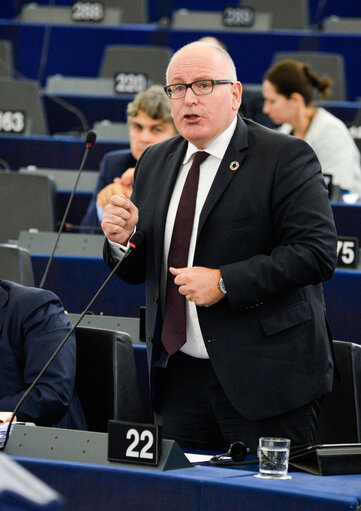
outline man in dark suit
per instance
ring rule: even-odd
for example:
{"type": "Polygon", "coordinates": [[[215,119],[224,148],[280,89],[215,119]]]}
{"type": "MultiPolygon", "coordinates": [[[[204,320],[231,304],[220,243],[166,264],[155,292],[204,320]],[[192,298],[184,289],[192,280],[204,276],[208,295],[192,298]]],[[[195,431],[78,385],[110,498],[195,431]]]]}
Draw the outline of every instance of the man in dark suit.
{"type": "Polygon", "coordinates": [[[163,88],[159,85],[155,85],[137,95],[127,106],[127,118],[129,126],[129,135],[130,149],[114,151],[107,153],[102,160],[99,173],[97,184],[86,213],[81,222],[86,232],[86,226],[99,227],[103,216],[103,210],[108,203],[112,195],[122,193],[130,197],[132,190],[133,177],[135,164],[145,149],[154,144],[167,139],[175,135],[175,130],[170,111],[169,103],[164,94],[163,88]]]}
{"type": "MultiPolygon", "coordinates": [[[[12,412],[24,393],[39,373],[71,328],[71,324],[66,317],[60,299],[53,293],[46,290],[23,286],[10,281],[0,280],[0,411],[12,412]]],[[[74,333],[68,340],[22,405],[17,414],[17,420],[32,422],[44,426],[55,426],[74,429],[87,429],[86,421],[75,390],[76,350],[74,333]]]]}
{"type": "MultiPolygon", "coordinates": [[[[309,445],[314,440],[319,401],[332,388],[333,365],[321,282],[332,277],[336,262],[336,233],[325,184],[318,161],[313,151],[304,141],[283,135],[238,116],[242,89],[231,58],[221,49],[197,41],[184,47],[173,56],[168,69],[166,91],[169,96],[173,119],[180,135],[146,150],[137,164],[132,201],[123,196],[113,196],[105,212],[102,227],[106,236],[105,259],[111,267],[118,260],[135,228],[144,233],[144,242],[124,260],[118,271],[120,278],[132,283],[147,282],[147,343],[156,418],[163,420],[163,435],[176,440],[184,447],[223,450],[233,441],[242,441],[255,451],[260,436],[287,436],[295,447],[309,445]],[[199,181],[187,262],[180,268],[169,263],[179,212],[183,207],[182,189],[199,151],[209,154],[199,168],[199,181]],[[176,352],[168,347],[168,338],[164,334],[172,294],[167,279],[170,274],[185,307],[186,329],[185,343],[176,352]]],[[[179,306],[172,314],[178,321],[179,306]]],[[[178,252],[182,251],[182,238],[178,244],[178,252]]]]}

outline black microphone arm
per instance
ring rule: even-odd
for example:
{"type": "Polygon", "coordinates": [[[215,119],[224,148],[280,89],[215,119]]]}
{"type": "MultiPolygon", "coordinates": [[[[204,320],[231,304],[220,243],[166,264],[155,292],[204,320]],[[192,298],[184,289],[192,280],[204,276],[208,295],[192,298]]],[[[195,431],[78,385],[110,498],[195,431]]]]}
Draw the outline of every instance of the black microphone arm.
{"type": "Polygon", "coordinates": [[[16,406],[9,421],[4,442],[0,447],[0,451],[5,449],[7,443],[9,438],[12,424],[18,410],[37,384],[39,380],[67,341],[97,298],[121,264],[135,248],[139,247],[143,241],[145,235],[140,231],[136,231],[131,237],[129,241],[129,247],[122,258],[118,261],[113,269],[79,317],[66,336],[61,342],[58,347],[48,361],[41,370],[33,382],[28,388],[23,395],[16,406]]]}
{"type": "Polygon", "coordinates": [[[92,148],[95,143],[96,139],[96,133],[92,130],[87,133],[86,142],[86,147],[80,167],[70,196],[62,219],[60,227],[58,231],[56,239],[51,253],[45,270],[39,286],[39,288],[43,288],[53,259],[56,248],[68,214],[78,183],[90,148],[92,148]]]}

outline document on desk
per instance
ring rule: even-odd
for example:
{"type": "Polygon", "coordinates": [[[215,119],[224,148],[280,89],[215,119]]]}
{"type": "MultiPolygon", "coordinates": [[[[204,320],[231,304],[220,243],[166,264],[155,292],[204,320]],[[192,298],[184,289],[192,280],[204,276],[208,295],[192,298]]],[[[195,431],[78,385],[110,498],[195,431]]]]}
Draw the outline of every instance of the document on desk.
{"type": "MultiPolygon", "coordinates": [[[[7,433],[8,426],[9,426],[8,422],[3,422],[1,423],[0,424],[0,446],[2,446],[5,441],[7,433]]],[[[11,426],[10,435],[11,435],[14,425],[19,425],[19,424],[23,425],[34,426],[36,425],[34,423],[20,422],[13,422],[11,426]]]]}

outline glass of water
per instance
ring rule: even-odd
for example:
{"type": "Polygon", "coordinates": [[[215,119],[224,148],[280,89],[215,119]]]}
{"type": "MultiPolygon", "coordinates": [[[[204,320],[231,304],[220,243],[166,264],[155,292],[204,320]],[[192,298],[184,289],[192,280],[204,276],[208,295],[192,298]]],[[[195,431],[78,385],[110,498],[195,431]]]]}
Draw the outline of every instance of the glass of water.
{"type": "Polygon", "coordinates": [[[257,477],[267,478],[288,479],[292,478],[288,474],[288,466],[290,447],[290,439],[285,438],[261,437],[259,440],[258,454],[259,462],[259,473],[257,477]]]}

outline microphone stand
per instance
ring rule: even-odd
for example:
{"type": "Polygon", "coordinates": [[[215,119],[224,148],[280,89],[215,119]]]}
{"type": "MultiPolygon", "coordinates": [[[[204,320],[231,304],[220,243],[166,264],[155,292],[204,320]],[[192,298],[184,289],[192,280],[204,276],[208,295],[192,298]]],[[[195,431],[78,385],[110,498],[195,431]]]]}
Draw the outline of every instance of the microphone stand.
{"type": "Polygon", "coordinates": [[[55,251],[67,217],[80,177],[90,148],[94,145],[96,139],[96,135],[94,131],[89,131],[86,140],[86,147],[80,167],[69,199],[67,205],[66,209],[64,213],[60,227],[58,231],[56,239],[45,270],[39,286],[39,288],[43,289],[54,255],[55,251]]]}

